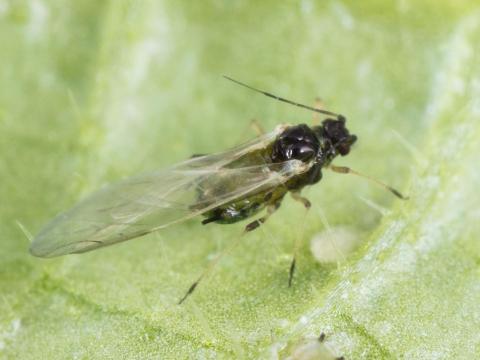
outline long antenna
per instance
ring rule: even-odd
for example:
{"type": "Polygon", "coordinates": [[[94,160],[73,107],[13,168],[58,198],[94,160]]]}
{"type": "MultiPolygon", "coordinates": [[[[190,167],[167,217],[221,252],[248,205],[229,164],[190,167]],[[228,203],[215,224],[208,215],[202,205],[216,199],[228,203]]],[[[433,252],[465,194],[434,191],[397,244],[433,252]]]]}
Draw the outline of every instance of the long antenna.
{"type": "Polygon", "coordinates": [[[319,109],[312,107],[299,103],[283,98],[262,90],[258,89],[227,76],[223,75],[224,78],[237,84],[264,95],[277,100],[283,102],[302,108],[315,112],[327,115],[335,116],[339,120],[345,119],[344,116],[336,113],[325,110],[319,109]]]}

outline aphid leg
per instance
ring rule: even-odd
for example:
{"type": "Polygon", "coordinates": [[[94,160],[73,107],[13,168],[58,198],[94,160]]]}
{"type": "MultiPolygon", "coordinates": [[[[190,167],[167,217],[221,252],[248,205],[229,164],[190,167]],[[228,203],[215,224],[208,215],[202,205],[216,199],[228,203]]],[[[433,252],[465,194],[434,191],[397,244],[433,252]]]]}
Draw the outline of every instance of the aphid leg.
{"type": "Polygon", "coordinates": [[[241,136],[239,137],[238,142],[243,142],[247,139],[251,139],[251,132],[253,131],[256,136],[260,136],[265,134],[266,133],[264,129],[260,123],[257,119],[251,119],[248,126],[242,130],[241,136]]]}
{"type": "Polygon", "coordinates": [[[257,119],[252,119],[250,123],[250,125],[253,130],[256,134],[258,136],[264,135],[265,133],[265,131],[263,127],[257,119]]]}
{"type": "MultiPolygon", "coordinates": [[[[303,233],[305,225],[305,222],[303,222],[299,236],[296,238],[294,248],[291,265],[290,266],[289,272],[288,287],[291,287],[295,270],[296,264],[296,260],[297,254],[303,240],[303,233]]],[[[307,213],[311,206],[311,202],[306,198],[301,196],[299,192],[290,192],[293,199],[303,204],[307,213]]],[[[304,216],[304,221],[307,216],[304,216]]]]}
{"type": "MultiPolygon", "coordinates": [[[[315,100],[314,105],[313,107],[320,110],[324,108],[324,105],[322,99],[319,97],[318,96],[315,100]]],[[[313,114],[312,120],[312,124],[315,126],[320,125],[321,121],[320,122],[320,117],[319,113],[315,112],[313,114]]]]}
{"type": "Polygon", "coordinates": [[[375,183],[376,184],[381,187],[395,195],[397,197],[403,200],[408,200],[409,198],[403,195],[397,190],[390,186],[376,179],[358,172],[350,168],[342,166],[329,165],[328,168],[335,172],[343,174],[353,174],[364,178],[375,183]]]}
{"type": "Polygon", "coordinates": [[[267,219],[280,207],[281,201],[267,207],[267,214],[264,216],[248,224],[245,228],[244,232],[233,242],[215,258],[190,287],[185,294],[177,304],[182,304],[194,291],[202,279],[208,275],[215,267],[225,255],[229,253],[241,242],[242,236],[249,232],[254,230],[267,221],[267,219]]]}
{"type": "Polygon", "coordinates": [[[225,249],[212,261],[210,263],[207,268],[204,269],[202,273],[197,279],[189,288],[185,294],[178,303],[180,305],[192,294],[199,284],[201,280],[209,274],[226,254],[230,253],[240,242],[244,233],[243,233],[225,249]]]}
{"type": "Polygon", "coordinates": [[[265,223],[268,219],[280,206],[281,202],[277,202],[277,203],[268,206],[267,209],[267,213],[266,215],[247,224],[244,230],[244,233],[250,232],[256,229],[261,225],[265,223]]]}
{"type": "MultiPolygon", "coordinates": [[[[246,226],[242,234],[228,247],[219,254],[215,260],[213,260],[197,279],[189,288],[185,294],[178,303],[179,305],[185,301],[195,290],[198,285],[203,278],[209,274],[224,256],[232,251],[240,242],[242,236],[249,232],[254,230],[266,222],[271,215],[280,208],[281,201],[276,202],[267,206],[267,213],[259,219],[253,221],[246,226]]],[[[207,219],[203,221],[204,224],[216,220],[214,219],[207,219]]]]}
{"type": "Polygon", "coordinates": [[[303,205],[307,211],[311,208],[311,202],[306,198],[302,196],[301,196],[299,192],[291,192],[291,195],[294,200],[299,202],[303,204],[303,205]]]}

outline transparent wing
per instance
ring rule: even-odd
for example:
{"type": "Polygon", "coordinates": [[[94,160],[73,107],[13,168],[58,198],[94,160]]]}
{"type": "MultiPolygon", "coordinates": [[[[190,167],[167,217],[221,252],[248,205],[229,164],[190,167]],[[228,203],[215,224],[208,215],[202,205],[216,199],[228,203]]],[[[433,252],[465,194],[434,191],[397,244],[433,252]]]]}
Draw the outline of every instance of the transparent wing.
{"type": "Polygon", "coordinates": [[[46,225],[33,241],[30,251],[34,256],[51,257],[74,253],[84,252],[137,237],[196,216],[245,195],[275,187],[287,181],[292,177],[308,170],[311,166],[296,160],[275,164],[266,164],[259,159],[255,160],[258,164],[235,168],[227,168],[234,161],[256,149],[261,149],[268,145],[277,134],[276,131],[248,143],[223,153],[194,158],[167,169],[131,178],[109,186],[91,195],[71,209],[59,215],[46,225]]]}

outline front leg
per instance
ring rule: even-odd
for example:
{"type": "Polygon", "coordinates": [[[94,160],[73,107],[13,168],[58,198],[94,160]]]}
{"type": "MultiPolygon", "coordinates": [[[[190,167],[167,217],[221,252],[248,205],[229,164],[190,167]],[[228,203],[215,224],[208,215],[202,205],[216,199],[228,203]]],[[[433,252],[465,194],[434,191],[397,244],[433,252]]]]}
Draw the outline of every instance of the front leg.
{"type": "Polygon", "coordinates": [[[357,176],[362,177],[382,187],[386,190],[390,192],[397,197],[403,200],[408,200],[408,197],[403,195],[397,190],[390,186],[370,176],[363,174],[348,167],[342,166],[329,165],[328,168],[337,173],[344,174],[352,174],[357,176]]]}
{"type": "MultiPolygon", "coordinates": [[[[319,97],[318,96],[315,100],[314,106],[313,106],[315,109],[322,110],[324,109],[324,105],[322,99],[319,97]]],[[[314,126],[319,126],[321,123],[319,113],[315,112],[313,113],[312,124],[314,126]]]]}
{"type": "Polygon", "coordinates": [[[257,136],[261,136],[265,134],[266,133],[263,127],[257,119],[252,119],[250,123],[250,126],[253,130],[257,136]]]}

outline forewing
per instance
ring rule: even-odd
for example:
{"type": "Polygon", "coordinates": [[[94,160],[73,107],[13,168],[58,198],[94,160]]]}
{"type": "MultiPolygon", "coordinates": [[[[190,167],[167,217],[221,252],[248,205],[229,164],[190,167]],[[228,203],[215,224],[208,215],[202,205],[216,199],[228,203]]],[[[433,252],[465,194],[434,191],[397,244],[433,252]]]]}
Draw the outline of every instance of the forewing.
{"type": "Polygon", "coordinates": [[[59,215],[43,228],[33,242],[30,250],[33,255],[43,257],[52,257],[72,253],[81,253],[144,235],[167,226],[193,217],[245,195],[277,186],[287,181],[293,176],[308,170],[308,166],[296,160],[277,164],[264,164],[232,169],[225,167],[231,162],[253,149],[265,146],[276,136],[274,132],[254,141],[223,153],[190,159],[169,169],[139,176],[111,185],[91,195],[68,211],[59,215]],[[229,184],[228,188],[218,187],[214,189],[214,196],[198,196],[209,190],[204,188],[213,184],[229,184]]]}

